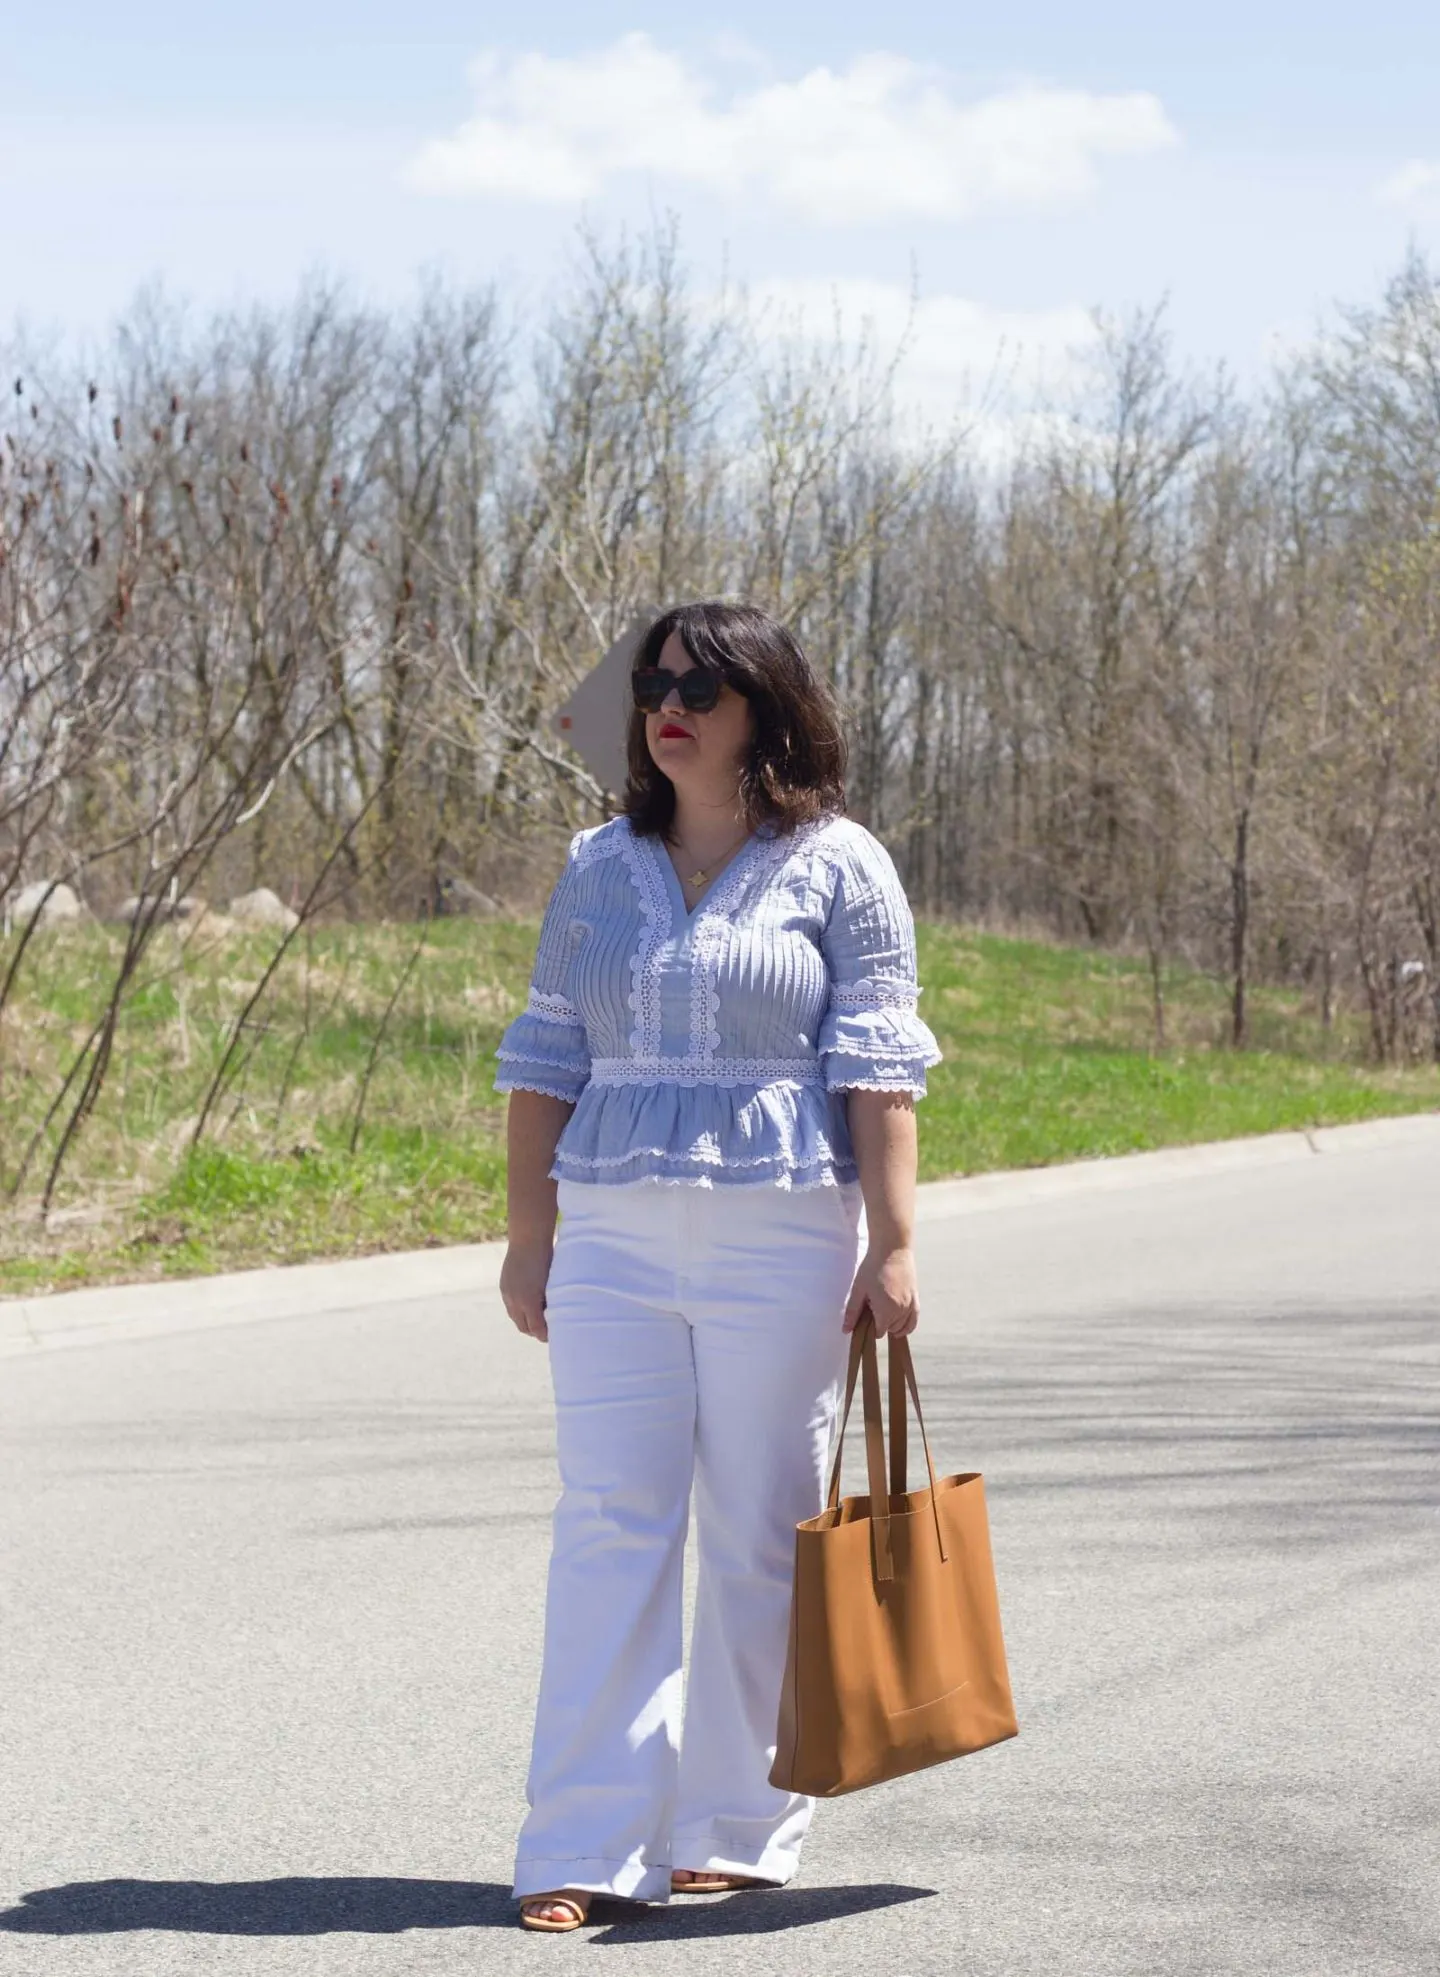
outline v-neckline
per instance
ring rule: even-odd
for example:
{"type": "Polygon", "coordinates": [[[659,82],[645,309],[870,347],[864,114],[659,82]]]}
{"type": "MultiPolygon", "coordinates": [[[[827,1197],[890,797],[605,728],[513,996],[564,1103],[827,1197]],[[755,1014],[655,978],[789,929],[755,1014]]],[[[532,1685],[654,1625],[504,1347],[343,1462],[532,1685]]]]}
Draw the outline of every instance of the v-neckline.
{"type": "Polygon", "coordinates": [[[672,899],[672,906],[678,906],[678,922],[684,929],[692,929],[702,919],[716,891],[747,861],[759,840],[759,833],[752,831],[728,860],[713,882],[692,908],[686,899],[683,883],[663,839],[659,835],[646,838],[652,856],[663,868],[672,899]]]}

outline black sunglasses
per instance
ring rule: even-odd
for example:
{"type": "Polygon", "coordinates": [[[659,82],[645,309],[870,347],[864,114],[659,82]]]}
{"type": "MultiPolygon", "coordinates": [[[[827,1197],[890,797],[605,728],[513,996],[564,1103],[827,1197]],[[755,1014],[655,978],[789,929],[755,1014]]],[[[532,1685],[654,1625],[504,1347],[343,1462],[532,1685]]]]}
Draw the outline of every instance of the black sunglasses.
{"type": "Polygon", "coordinates": [[[697,713],[712,711],[718,702],[725,683],[719,674],[697,667],[680,676],[663,667],[634,668],[631,678],[634,703],[640,710],[651,713],[659,711],[672,690],[677,691],[684,709],[697,713]]]}

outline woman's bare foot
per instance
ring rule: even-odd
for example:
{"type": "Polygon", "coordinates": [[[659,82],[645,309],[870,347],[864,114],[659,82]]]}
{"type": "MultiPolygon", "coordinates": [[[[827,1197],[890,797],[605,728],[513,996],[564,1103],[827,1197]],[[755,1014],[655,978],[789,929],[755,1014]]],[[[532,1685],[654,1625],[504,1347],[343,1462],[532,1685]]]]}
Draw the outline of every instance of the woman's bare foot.
{"type": "Polygon", "coordinates": [[[560,1933],[578,1929],[586,1921],[592,1896],[588,1890],[563,1889],[524,1898],[520,1905],[521,1925],[532,1930],[560,1933]]]}

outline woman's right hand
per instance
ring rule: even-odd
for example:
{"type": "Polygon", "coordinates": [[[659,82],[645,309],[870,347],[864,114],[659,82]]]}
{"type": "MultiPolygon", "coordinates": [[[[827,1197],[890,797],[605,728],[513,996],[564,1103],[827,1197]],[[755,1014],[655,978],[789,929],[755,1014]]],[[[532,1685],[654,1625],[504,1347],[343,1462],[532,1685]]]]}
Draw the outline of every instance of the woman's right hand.
{"type": "Polygon", "coordinates": [[[545,1294],[553,1253],[553,1243],[520,1244],[512,1240],[508,1245],[500,1276],[500,1292],[508,1314],[519,1331],[542,1342],[549,1338],[545,1316],[545,1294]]]}
{"type": "Polygon", "coordinates": [[[510,1318],[519,1331],[544,1343],[549,1338],[545,1312],[545,1294],[554,1249],[557,1211],[557,1184],[550,1174],[558,1141],[575,1106],[548,1094],[520,1088],[510,1095],[507,1124],[507,1250],[500,1277],[501,1295],[510,1318]]]}

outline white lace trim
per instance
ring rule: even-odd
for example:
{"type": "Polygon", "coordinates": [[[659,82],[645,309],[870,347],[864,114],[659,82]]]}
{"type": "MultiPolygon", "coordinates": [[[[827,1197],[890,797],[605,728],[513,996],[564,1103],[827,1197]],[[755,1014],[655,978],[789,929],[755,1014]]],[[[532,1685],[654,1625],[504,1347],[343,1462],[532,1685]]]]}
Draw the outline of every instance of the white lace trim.
{"type": "Polygon", "coordinates": [[[580,832],[572,842],[572,858],[576,870],[582,870],[591,864],[622,852],[624,840],[629,828],[628,823],[612,826],[602,825],[580,832]]]}
{"type": "Polygon", "coordinates": [[[921,992],[917,985],[869,978],[863,978],[853,983],[831,985],[830,997],[832,1005],[841,1009],[865,1012],[892,1008],[913,1009],[921,992]]]}
{"type": "Polygon", "coordinates": [[[573,1027],[579,1025],[580,1017],[575,1007],[566,997],[556,994],[548,994],[532,987],[527,1000],[526,1013],[542,1021],[573,1027]]]}
{"type": "Polygon", "coordinates": [[[583,1064],[577,1064],[574,1056],[560,1055],[546,1055],[541,1047],[520,1049],[503,1045],[496,1052],[497,1062],[536,1065],[548,1069],[561,1070],[581,1077],[585,1075],[583,1064]]]}
{"type": "Polygon", "coordinates": [[[497,1091],[504,1092],[526,1090],[553,1097],[567,1103],[575,1104],[579,1093],[573,1088],[565,1088],[557,1082],[547,1081],[528,1073],[511,1075],[502,1073],[497,1077],[495,1087],[497,1091]]]}
{"type": "MultiPolygon", "coordinates": [[[[721,1001],[716,990],[722,922],[715,921],[714,912],[727,881],[732,879],[734,866],[722,878],[720,890],[697,909],[691,947],[690,1036],[690,1058],[698,1060],[714,1059],[719,1049],[721,1038],[716,1021],[721,1001]]],[[[739,853],[739,860],[748,862],[749,844],[739,853]]]]}
{"type": "Polygon", "coordinates": [[[639,1057],[658,1056],[661,1033],[661,1006],[659,972],[653,960],[657,949],[671,930],[670,900],[648,841],[637,837],[627,819],[618,834],[616,846],[626,863],[639,898],[642,925],[636,948],[629,961],[633,985],[626,999],[636,1018],[631,1034],[631,1047],[639,1057]]]}
{"type": "Polygon", "coordinates": [[[830,1089],[836,1091],[856,1090],[907,1091],[915,1096],[924,1096],[926,1089],[923,1073],[899,1071],[892,1077],[876,1068],[873,1075],[853,1076],[842,1073],[832,1080],[830,1089]]]}
{"type": "Polygon", "coordinates": [[[840,1039],[832,1044],[826,1044],[822,1053],[826,1056],[853,1056],[879,1062],[889,1060],[910,1063],[918,1062],[928,1065],[941,1062],[939,1051],[918,1043],[874,1042],[863,1039],[840,1039]]]}
{"type": "Polygon", "coordinates": [[[690,998],[690,1050],[692,1057],[713,1058],[720,1048],[721,1036],[716,1021],[720,1007],[720,998],[716,987],[721,939],[720,930],[707,923],[696,929],[692,949],[692,972],[690,998]]]}
{"type": "Polygon", "coordinates": [[[818,1059],[745,1059],[689,1054],[683,1057],[637,1056],[595,1059],[592,1064],[592,1082],[602,1085],[623,1085],[627,1084],[736,1085],[808,1084],[822,1082],[823,1075],[818,1059]]]}
{"type": "Polygon", "coordinates": [[[802,1157],[783,1147],[767,1155],[737,1157],[728,1155],[718,1149],[690,1149],[678,1151],[672,1148],[638,1147],[617,1155],[581,1155],[560,1147],[556,1155],[557,1162],[598,1170],[619,1168],[639,1159],[649,1158],[680,1163],[691,1162],[704,1166],[723,1169],[782,1165],[788,1170],[799,1171],[811,1167],[837,1163],[833,1149],[822,1138],[818,1152],[802,1157]]]}
{"type": "MultiPolygon", "coordinates": [[[[814,1177],[798,1179],[787,1169],[773,1175],[763,1175],[727,1184],[737,1189],[771,1187],[783,1192],[804,1192],[855,1185],[848,1177],[844,1179],[833,1169],[827,1168],[814,1177]]],[[[708,1172],[689,1175],[650,1174],[611,1184],[621,1186],[693,1187],[712,1191],[725,1183],[717,1183],[708,1172]]],[[[568,1180],[577,1185],[608,1185],[597,1181],[585,1181],[584,1176],[562,1173],[557,1168],[551,1171],[555,1178],[568,1180]]]]}

